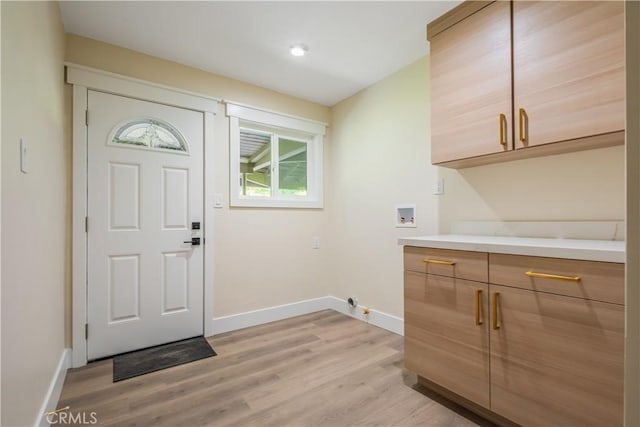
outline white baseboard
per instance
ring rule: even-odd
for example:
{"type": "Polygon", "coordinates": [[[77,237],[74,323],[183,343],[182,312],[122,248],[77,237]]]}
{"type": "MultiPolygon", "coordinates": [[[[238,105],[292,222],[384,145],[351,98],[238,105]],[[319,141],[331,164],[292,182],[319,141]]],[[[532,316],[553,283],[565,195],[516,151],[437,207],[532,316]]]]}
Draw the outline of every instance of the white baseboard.
{"type": "Polygon", "coordinates": [[[214,335],[253,326],[264,324],[275,321],[328,309],[329,297],[321,297],[313,299],[256,310],[222,317],[214,318],[212,327],[214,335]]]}
{"type": "Polygon", "coordinates": [[[36,420],[35,427],[47,427],[50,425],[45,414],[50,411],[55,410],[59,400],[67,371],[71,365],[71,349],[66,347],[63,351],[53,376],[36,420]]]}
{"type": "Polygon", "coordinates": [[[328,309],[332,309],[341,313],[403,336],[404,323],[403,319],[386,313],[371,309],[368,315],[362,315],[361,307],[350,309],[345,301],[332,296],[328,296],[272,307],[212,319],[213,335],[259,325],[328,309]]]}
{"type": "Polygon", "coordinates": [[[363,306],[361,305],[355,308],[351,308],[346,301],[329,295],[329,308],[354,318],[368,323],[400,335],[404,335],[404,319],[379,311],[373,309],[369,309],[369,314],[364,315],[362,310],[363,306]]]}

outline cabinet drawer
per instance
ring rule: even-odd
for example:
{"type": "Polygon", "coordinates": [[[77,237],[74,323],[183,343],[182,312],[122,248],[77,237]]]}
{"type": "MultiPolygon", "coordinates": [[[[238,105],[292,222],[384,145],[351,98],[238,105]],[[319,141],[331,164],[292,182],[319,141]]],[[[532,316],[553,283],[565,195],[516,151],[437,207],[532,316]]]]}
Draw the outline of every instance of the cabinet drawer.
{"type": "Polygon", "coordinates": [[[405,270],[438,275],[482,282],[487,282],[488,278],[488,254],[479,252],[439,249],[405,246],[404,249],[404,266],[405,270]]]}
{"type": "Polygon", "coordinates": [[[495,254],[490,254],[489,261],[489,281],[493,284],[503,285],[588,299],[619,304],[624,304],[624,264],[601,262],[511,255],[495,254]]]}

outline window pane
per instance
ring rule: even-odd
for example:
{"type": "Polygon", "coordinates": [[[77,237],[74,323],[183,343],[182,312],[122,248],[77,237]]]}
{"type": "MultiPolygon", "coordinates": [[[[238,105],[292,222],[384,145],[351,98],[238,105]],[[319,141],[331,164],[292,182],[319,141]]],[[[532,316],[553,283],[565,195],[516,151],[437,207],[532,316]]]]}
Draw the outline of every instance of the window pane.
{"type": "Polygon", "coordinates": [[[270,197],[271,195],[271,179],[270,168],[268,168],[262,172],[244,173],[244,185],[241,190],[243,195],[247,196],[270,197]]]}
{"type": "Polygon", "coordinates": [[[151,119],[137,119],[129,122],[122,126],[115,132],[112,143],[117,144],[133,145],[140,147],[156,148],[176,151],[187,152],[187,145],[183,138],[177,130],[167,123],[151,119]]]}
{"type": "Polygon", "coordinates": [[[279,138],[279,191],[281,195],[300,196],[307,196],[307,143],[287,139],[283,138],[279,138]]]}
{"type": "Polygon", "coordinates": [[[256,197],[269,197],[272,195],[271,188],[271,135],[267,133],[246,129],[240,129],[240,170],[241,174],[240,181],[240,195],[256,197]]]}

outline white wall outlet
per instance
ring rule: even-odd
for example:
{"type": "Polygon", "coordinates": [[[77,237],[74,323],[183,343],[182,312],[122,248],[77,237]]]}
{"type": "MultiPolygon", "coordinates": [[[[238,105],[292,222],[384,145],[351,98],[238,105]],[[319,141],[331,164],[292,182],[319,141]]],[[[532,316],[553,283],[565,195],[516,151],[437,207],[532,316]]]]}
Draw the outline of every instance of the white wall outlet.
{"type": "Polygon", "coordinates": [[[444,180],[443,178],[439,178],[434,181],[433,186],[433,194],[436,195],[443,195],[445,191],[444,190],[444,180]]]}
{"type": "Polygon", "coordinates": [[[314,236],[312,239],[312,249],[319,249],[320,247],[320,237],[318,236],[314,236]]]}
{"type": "Polygon", "coordinates": [[[214,196],[214,208],[223,208],[223,194],[219,193],[215,193],[214,196]]]}
{"type": "Polygon", "coordinates": [[[20,138],[20,169],[22,173],[28,173],[29,163],[29,152],[27,144],[24,138],[20,138]]]}

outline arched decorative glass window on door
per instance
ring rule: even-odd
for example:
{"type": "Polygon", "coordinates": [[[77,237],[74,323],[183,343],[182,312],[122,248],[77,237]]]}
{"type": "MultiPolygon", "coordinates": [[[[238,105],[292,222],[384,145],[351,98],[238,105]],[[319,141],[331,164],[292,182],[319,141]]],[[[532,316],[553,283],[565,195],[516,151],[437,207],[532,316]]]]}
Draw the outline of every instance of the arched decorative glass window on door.
{"type": "Polygon", "coordinates": [[[157,119],[143,118],[141,119],[134,119],[118,126],[109,143],[113,145],[126,145],[135,148],[144,148],[176,151],[188,154],[188,144],[178,130],[168,123],[157,119]]]}

